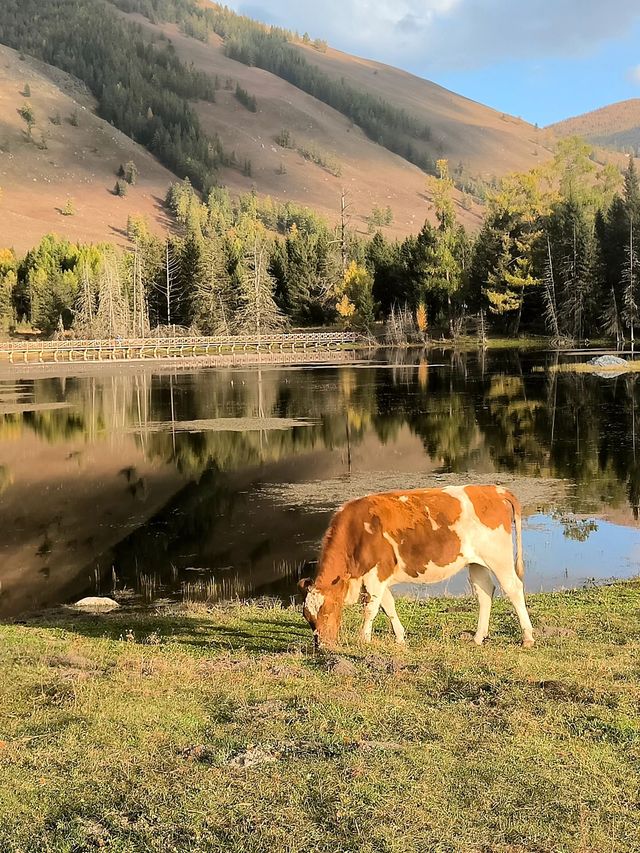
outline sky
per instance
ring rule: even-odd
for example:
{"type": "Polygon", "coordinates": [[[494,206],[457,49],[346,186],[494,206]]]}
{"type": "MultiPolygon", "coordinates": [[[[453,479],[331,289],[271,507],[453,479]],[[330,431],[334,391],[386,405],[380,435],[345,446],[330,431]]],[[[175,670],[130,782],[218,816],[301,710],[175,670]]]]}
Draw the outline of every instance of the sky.
{"type": "Polygon", "coordinates": [[[611,103],[640,96],[640,0],[294,0],[226,0],[229,6],[251,17],[327,40],[332,47],[403,68],[480,102],[543,126],[611,103]]]}

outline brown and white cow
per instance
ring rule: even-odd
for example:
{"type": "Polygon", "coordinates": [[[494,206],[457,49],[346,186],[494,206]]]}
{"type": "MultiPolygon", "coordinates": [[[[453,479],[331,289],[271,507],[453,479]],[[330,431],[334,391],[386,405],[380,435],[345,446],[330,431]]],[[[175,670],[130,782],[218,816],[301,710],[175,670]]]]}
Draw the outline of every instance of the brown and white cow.
{"type": "Polygon", "coordinates": [[[306,590],[303,612],[312,629],[317,644],[332,645],[337,642],[343,606],[357,602],[363,587],[367,594],[361,638],[370,643],[373,622],[381,606],[390,620],[398,643],[404,643],[405,631],[397,615],[390,587],[398,583],[435,583],[444,581],[468,565],[471,583],[479,603],[479,618],[474,641],[479,645],[487,638],[495,577],[515,608],[523,633],[523,646],[534,644],[532,629],[524,598],[521,523],[521,509],[518,499],[506,489],[493,485],[468,485],[463,487],[401,491],[369,495],[346,503],[335,514],[324,537],[315,578],[302,580],[299,585],[306,590]],[[515,521],[516,557],[514,562],[511,521],[515,521]]]}

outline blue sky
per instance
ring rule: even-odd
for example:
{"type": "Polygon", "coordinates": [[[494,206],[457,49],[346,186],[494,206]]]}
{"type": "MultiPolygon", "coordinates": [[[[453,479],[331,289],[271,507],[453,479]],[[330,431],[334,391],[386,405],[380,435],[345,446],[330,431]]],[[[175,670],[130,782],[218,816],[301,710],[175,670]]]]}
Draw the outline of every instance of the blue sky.
{"type": "Polygon", "coordinates": [[[404,68],[469,97],[542,126],[623,99],[640,97],[640,0],[438,0],[296,0],[231,0],[229,6],[261,20],[281,25],[325,39],[334,47],[404,68]]]}

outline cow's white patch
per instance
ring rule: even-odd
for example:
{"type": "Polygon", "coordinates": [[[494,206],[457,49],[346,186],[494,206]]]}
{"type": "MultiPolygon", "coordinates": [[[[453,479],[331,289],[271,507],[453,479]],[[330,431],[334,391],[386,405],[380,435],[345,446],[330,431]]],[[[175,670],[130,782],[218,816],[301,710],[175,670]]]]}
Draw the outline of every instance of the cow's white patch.
{"type": "Polygon", "coordinates": [[[384,530],[383,536],[389,543],[393,550],[397,565],[397,566],[400,571],[404,571],[406,567],[406,564],[399,552],[399,543],[388,533],[384,530]]]}
{"type": "Polygon", "coordinates": [[[313,618],[317,618],[319,612],[323,604],[325,599],[324,595],[312,586],[307,594],[304,604],[305,608],[313,618]]]}
{"type": "Polygon", "coordinates": [[[438,526],[436,522],[431,515],[430,511],[427,505],[425,505],[425,513],[431,525],[431,526],[434,531],[438,529],[438,526]]]}
{"type": "Polygon", "coordinates": [[[373,529],[370,523],[365,521],[364,524],[364,528],[367,533],[372,534],[373,534],[373,529]]]}
{"type": "Polygon", "coordinates": [[[362,578],[350,579],[344,603],[346,605],[350,605],[354,604],[358,601],[363,583],[362,578]]]}
{"type": "Polygon", "coordinates": [[[401,495],[399,498],[400,501],[404,503],[406,503],[409,499],[410,498],[406,495],[401,495]]]}

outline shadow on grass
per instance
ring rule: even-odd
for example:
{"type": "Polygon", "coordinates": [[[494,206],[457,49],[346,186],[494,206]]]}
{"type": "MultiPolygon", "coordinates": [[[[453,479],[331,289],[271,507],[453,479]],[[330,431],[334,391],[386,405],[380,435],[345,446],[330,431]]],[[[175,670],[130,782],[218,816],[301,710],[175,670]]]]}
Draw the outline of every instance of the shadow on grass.
{"type": "Polygon", "coordinates": [[[168,615],[138,610],[123,610],[113,613],[89,614],[63,610],[47,611],[20,619],[8,620],[6,624],[41,630],[51,629],[57,633],[62,631],[91,639],[102,639],[155,647],[173,644],[198,653],[229,651],[244,651],[258,653],[286,653],[297,647],[311,644],[311,633],[299,614],[277,611],[273,619],[265,615],[221,613],[219,617],[214,614],[187,616],[179,613],[168,615]]]}

